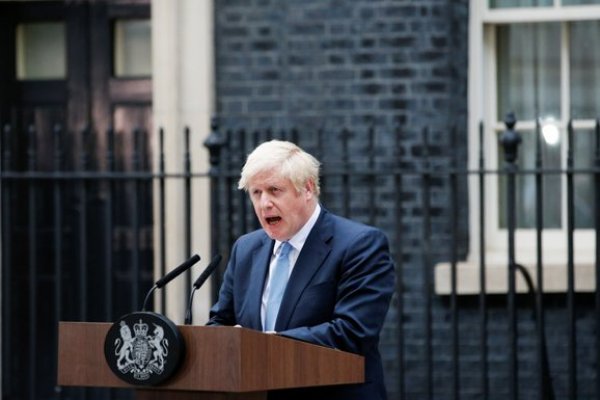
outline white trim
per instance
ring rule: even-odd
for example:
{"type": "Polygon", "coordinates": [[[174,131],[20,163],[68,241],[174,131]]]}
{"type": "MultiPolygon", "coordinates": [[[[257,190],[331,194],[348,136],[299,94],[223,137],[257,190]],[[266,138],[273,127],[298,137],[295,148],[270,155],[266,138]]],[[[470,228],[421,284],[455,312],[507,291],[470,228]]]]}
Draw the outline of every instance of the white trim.
{"type": "MultiPolygon", "coordinates": [[[[479,23],[479,16],[484,3],[480,1],[469,1],[469,15],[471,15],[469,22],[469,45],[468,50],[469,54],[468,58],[469,62],[468,77],[468,126],[469,168],[474,170],[478,168],[478,159],[475,155],[479,153],[479,122],[483,120],[484,116],[483,102],[481,100],[484,96],[485,89],[482,84],[484,71],[483,36],[483,25],[479,23]]],[[[475,255],[480,252],[478,239],[479,235],[479,210],[473,206],[469,208],[470,241],[469,247],[475,255]]],[[[469,202],[473,205],[478,204],[478,194],[477,179],[474,176],[470,181],[469,188],[477,188],[469,191],[469,202]]],[[[483,151],[487,151],[486,147],[483,151]]]]}
{"type": "MultiPolygon", "coordinates": [[[[457,278],[457,293],[463,295],[475,295],[480,293],[480,267],[478,262],[474,261],[461,262],[456,264],[457,278]]],[[[566,264],[557,263],[550,259],[544,262],[543,272],[544,276],[543,289],[544,293],[564,293],[567,289],[567,268],[566,264]]],[[[508,270],[507,263],[488,261],[486,265],[486,294],[505,294],[508,290],[507,280],[508,276],[508,270]]],[[[595,266],[593,262],[576,262],[575,288],[576,292],[595,292],[595,266]]],[[[439,295],[451,295],[450,279],[451,265],[447,263],[436,264],[435,273],[435,293],[439,295]]],[[[537,288],[536,267],[535,261],[528,263],[520,263],[526,268],[537,288]]],[[[516,292],[521,293],[527,292],[527,287],[521,273],[517,271],[517,279],[516,292]]]]}
{"type": "Polygon", "coordinates": [[[600,6],[596,5],[587,5],[585,6],[540,7],[530,7],[494,9],[486,9],[482,14],[481,22],[485,24],[504,24],[525,23],[548,22],[577,21],[590,20],[597,20],[600,13],[600,6]]]}
{"type": "MultiPolygon", "coordinates": [[[[567,122],[570,118],[570,90],[569,79],[570,75],[569,58],[569,42],[568,27],[566,23],[561,23],[560,30],[560,58],[561,56],[560,64],[561,94],[560,111],[561,115],[559,121],[561,128],[561,167],[566,168],[566,163],[569,145],[567,130],[567,122]]],[[[566,209],[567,201],[567,182],[566,173],[561,176],[561,199],[562,203],[561,210],[561,227],[566,230],[568,217],[566,209]]],[[[566,252],[566,243],[564,243],[563,248],[566,252]]]]}

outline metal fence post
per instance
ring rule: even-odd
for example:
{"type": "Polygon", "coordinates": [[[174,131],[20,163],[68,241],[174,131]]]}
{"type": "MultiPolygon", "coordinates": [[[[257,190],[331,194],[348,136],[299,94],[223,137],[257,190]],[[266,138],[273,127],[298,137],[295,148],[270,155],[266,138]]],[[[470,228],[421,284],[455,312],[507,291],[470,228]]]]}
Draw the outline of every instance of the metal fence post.
{"type": "MultiPolygon", "coordinates": [[[[2,223],[2,263],[0,271],[2,272],[2,326],[0,330],[2,334],[2,355],[8,354],[10,349],[9,344],[12,340],[13,331],[10,316],[13,304],[12,295],[12,272],[10,266],[13,260],[12,253],[12,229],[13,225],[11,212],[13,184],[10,180],[4,179],[4,173],[10,172],[12,168],[11,142],[12,126],[8,124],[3,126],[1,142],[2,144],[2,160],[1,164],[2,178],[0,181],[1,195],[2,223]]],[[[2,360],[3,366],[1,375],[4,389],[4,393],[10,393],[14,380],[3,355],[2,360]]]]}
{"type": "MultiPolygon", "coordinates": [[[[218,186],[218,181],[220,173],[220,162],[221,148],[226,144],[219,131],[217,118],[213,118],[211,122],[211,133],[205,141],[204,146],[208,149],[210,166],[209,172],[210,184],[210,204],[211,232],[210,236],[211,242],[211,258],[215,256],[219,253],[219,247],[218,243],[219,233],[219,210],[218,203],[219,197],[218,186]]],[[[213,296],[213,300],[216,301],[219,288],[219,279],[212,278],[211,283],[213,296]]]]}
{"type": "MultiPolygon", "coordinates": [[[[184,198],[185,232],[185,238],[186,258],[192,257],[192,233],[191,220],[192,212],[191,208],[192,198],[192,182],[191,177],[192,173],[191,164],[190,141],[190,129],[187,125],[184,129],[184,194],[184,198]]],[[[185,273],[185,284],[184,303],[190,298],[192,282],[191,271],[188,269],[185,273]]]]}
{"type": "MultiPolygon", "coordinates": [[[[29,399],[34,400],[36,397],[36,368],[38,359],[37,342],[38,320],[38,310],[36,306],[38,298],[37,282],[38,268],[38,239],[36,230],[38,225],[37,200],[38,185],[36,180],[30,180],[27,185],[28,229],[27,238],[28,242],[28,272],[29,308],[28,312],[29,326],[28,338],[29,350],[29,355],[28,359],[29,365],[29,399]]],[[[34,125],[28,125],[27,134],[29,142],[27,149],[27,173],[34,174],[37,170],[37,132],[34,125]]]]}
{"type": "Polygon", "coordinates": [[[516,272],[515,249],[516,209],[516,192],[515,183],[517,168],[518,148],[521,141],[519,133],[515,131],[516,119],[513,112],[506,115],[505,121],[506,129],[503,133],[500,139],[500,143],[503,147],[504,151],[504,170],[506,174],[507,183],[506,200],[508,243],[508,289],[509,339],[510,343],[509,350],[509,390],[510,398],[516,400],[518,397],[518,375],[517,342],[516,299],[516,272]]]}

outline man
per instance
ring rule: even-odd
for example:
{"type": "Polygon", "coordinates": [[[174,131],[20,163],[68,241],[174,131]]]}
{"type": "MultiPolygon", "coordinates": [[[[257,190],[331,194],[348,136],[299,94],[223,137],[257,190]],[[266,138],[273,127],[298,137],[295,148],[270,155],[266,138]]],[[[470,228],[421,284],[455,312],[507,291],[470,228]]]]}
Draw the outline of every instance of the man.
{"type": "Polygon", "coordinates": [[[321,207],[319,203],[319,161],[291,142],[272,140],[257,147],[248,157],[242,171],[238,187],[248,192],[262,229],[241,236],[233,246],[217,303],[211,308],[209,325],[237,325],[359,354],[365,356],[365,384],[274,391],[269,394],[269,399],[338,399],[377,400],[386,398],[381,360],[378,348],[379,336],[394,288],[394,267],[389,252],[387,239],[380,230],[336,216],[321,207]]]}

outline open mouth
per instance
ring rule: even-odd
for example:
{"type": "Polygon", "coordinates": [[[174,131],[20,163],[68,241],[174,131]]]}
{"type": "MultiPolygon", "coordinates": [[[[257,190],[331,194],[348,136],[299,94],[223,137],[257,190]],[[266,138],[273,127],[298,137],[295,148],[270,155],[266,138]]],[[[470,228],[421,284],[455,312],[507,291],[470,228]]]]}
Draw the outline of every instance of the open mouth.
{"type": "Polygon", "coordinates": [[[281,219],[281,217],[277,216],[273,217],[267,217],[266,220],[267,224],[272,225],[274,225],[278,223],[281,219]]]}

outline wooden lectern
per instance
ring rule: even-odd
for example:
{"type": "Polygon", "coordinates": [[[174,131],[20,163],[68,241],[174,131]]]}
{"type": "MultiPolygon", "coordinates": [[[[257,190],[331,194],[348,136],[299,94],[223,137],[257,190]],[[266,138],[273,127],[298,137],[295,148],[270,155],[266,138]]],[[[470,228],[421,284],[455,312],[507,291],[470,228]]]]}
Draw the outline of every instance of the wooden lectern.
{"type": "Polygon", "coordinates": [[[173,377],[157,387],[133,386],[123,381],[113,374],[104,357],[104,340],[111,323],[60,322],[58,346],[58,385],[67,386],[128,388],[137,388],[137,398],[147,400],[209,400],[266,399],[268,390],[315,386],[360,383],[364,382],[364,358],[358,355],[243,328],[227,327],[178,326],[186,345],[183,362],[173,377]]]}

